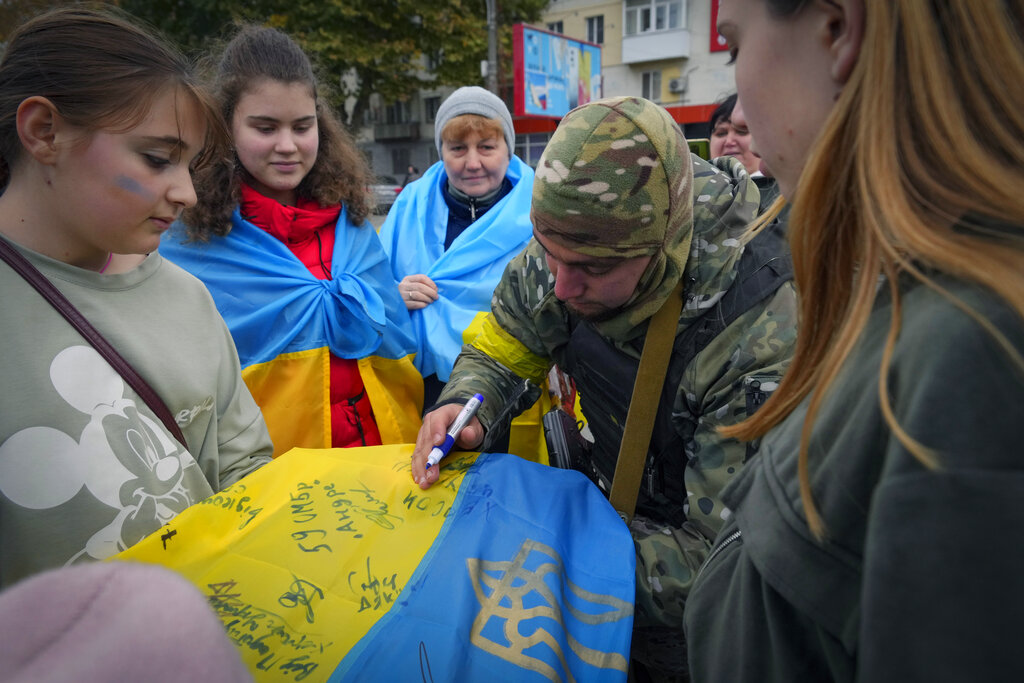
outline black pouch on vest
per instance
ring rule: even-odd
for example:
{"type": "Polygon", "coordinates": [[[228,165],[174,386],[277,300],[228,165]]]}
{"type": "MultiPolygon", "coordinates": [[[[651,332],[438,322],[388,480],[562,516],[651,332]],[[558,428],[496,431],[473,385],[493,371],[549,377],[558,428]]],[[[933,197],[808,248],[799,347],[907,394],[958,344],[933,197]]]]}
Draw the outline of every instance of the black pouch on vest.
{"type": "Polygon", "coordinates": [[[548,411],[542,418],[550,465],[560,468],[577,470],[584,474],[607,493],[609,484],[598,473],[592,464],[591,452],[593,444],[582,435],[574,418],[565,411],[556,407],[548,411]]]}

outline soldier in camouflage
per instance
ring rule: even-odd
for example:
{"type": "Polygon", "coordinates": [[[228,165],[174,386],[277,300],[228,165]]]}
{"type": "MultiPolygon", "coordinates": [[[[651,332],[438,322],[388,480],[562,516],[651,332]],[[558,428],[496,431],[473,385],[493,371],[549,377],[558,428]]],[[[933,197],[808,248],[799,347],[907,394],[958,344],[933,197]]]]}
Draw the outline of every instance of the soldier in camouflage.
{"type": "MultiPolygon", "coordinates": [[[[533,241],[510,263],[494,293],[491,312],[478,336],[462,350],[436,409],[425,417],[413,457],[413,478],[425,489],[437,479],[437,471],[423,469],[429,449],[440,442],[462,403],[476,392],[486,400],[457,444],[466,449],[479,448],[486,433],[504,428],[494,422],[510,400],[525,408],[536,396],[516,394],[524,378],[539,385],[554,362],[578,381],[585,417],[593,425],[619,421],[627,412],[632,378],[627,381],[625,405],[611,406],[614,380],[606,392],[591,378],[581,383],[581,374],[600,375],[606,359],[616,355],[638,361],[650,319],[682,280],[684,300],[676,337],[720,314],[716,307],[741,276],[740,258],[761,236],[748,244],[747,228],[758,212],[759,192],[736,160],[717,161],[726,171],[691,155],[680,129],[663,108],[641,98],[627,97],[594,101],[570,112],[560,123],[538,164],[532,198],[533,241]],[[583,330],[591,341],[579,342],[583,330]]],[[[648,476],[632,526],[637,555],[634,655],[662,680],[683,679],[686,664],[681,630],[684,601],[696,574],[727,514],[718,494],[751,454],[750,446],[718,435],[717,427],[740,421],[762,402],[780,378],[792,353],[796,332],[796,295],[789,277],[704,342],[663,393],[648,463],[648,476]]],[[[619,442],[595,445],[595,450],[618,452],[619,442]]],[[[783,244],[768,260],[789,259],[783,244]]]]}

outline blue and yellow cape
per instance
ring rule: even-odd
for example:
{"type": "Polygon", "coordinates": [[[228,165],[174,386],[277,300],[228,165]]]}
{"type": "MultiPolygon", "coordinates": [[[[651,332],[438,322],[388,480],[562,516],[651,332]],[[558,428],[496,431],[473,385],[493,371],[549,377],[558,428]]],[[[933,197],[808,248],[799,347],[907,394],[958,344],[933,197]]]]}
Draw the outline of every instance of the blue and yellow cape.
{"type": "Polygon", "coordinates": [[[243,368],[242,376],[262,410],[278,455],[294,447],[330,448],[329,354],[356,360],[384,443],[413,443],[420,426],[423,396],[422,378],[414,365],[416,344],[410,320],[375,231],[369,224],[352,224],[344,207],[337,222],[330,280],[317,280],[283,243],[234,212],[230,234],[209,241],[186,243],[185,227],[178,223],[162,239],[160,254],[199,278],[207,286],[234,339],[243,368]]]}
{"type": "MultiPolygon", "coordinates": [[[[417,344],[417,366],[424,377],[436,373],[440,380],[447,381],[462,345],[476,337],[490,308],[492,295],[509,261],[524,248],[533,235],[530,211],[534,170],[513,154],[506,175],[513,185],[512,190],[460,234],[445,252],[444,246],[449,214],[442,190],[447,180],[443,162],[434,163],[420,178],[403,189],[381,228],[380,237],[397,281],[410,274],[426,274],[438,285],[439,299],[423,309],[412,311],[411,316],[417,344]]],[[[547,463],[547,451],[542,428],[542,416],[551,403],[542,393],[542,398],[513,421],[510,432],[509,451],[532,460],[547,463]]]]}
{"type": "Polygon", "coordinates": [[[411,312],[419,353],[417,363],[424,377],[436,373],[440,380],[447,381],[464,340],[464,332],[475,333],[474,320],[490,310],[492,294],[508,262],[526,246],[532,236],[530,215],[534,170],[513,155],[506,174],[513,186],[512,190],[456,238],[446,252],[444,248],[449,212],[442,193],[447,178],[442,161],[435,163],[420,178],[403,189],[381,228],[380,238],[397,281],[411,274],[426,274],[438,285],[439,299],[425,308],[411,312]]]}

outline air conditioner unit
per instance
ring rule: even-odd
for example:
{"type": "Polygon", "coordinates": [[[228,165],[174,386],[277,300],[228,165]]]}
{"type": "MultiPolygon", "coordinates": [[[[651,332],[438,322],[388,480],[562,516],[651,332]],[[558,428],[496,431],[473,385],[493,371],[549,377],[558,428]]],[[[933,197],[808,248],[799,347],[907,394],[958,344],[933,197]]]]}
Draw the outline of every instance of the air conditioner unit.
{"type": "Polygon", "coordinates": [[[670,79],[668,85],[669,92],[678,94],[686,92],[688,87],[688,77],[679,77],[670,79]]]}

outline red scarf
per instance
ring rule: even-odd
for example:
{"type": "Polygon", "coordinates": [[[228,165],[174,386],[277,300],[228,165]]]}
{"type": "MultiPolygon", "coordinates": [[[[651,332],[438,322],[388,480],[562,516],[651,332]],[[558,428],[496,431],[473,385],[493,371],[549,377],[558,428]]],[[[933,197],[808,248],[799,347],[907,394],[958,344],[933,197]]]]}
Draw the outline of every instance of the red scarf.
{"type": "Polygon", "coordinates": [[[261,194],[243,182],[241,186],[241,203],[240,210],[242,217],[286,244],[299,244],[312,239],[317,230],[326,227],[334,228],[340,214],[341,204],[323,208],[315,200],[298,198],[295,206],[286,206],[275,200],[261,194]]]}

